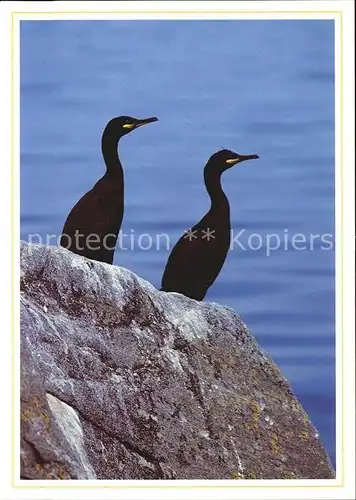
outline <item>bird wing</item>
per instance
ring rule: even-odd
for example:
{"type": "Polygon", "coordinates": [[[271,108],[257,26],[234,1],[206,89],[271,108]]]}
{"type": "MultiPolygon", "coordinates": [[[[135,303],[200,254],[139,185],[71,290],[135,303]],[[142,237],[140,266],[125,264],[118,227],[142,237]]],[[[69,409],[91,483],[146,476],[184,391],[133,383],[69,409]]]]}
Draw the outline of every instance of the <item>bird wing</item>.
{"type": "Polygon", "coordinates": [[[112,227],[113,218],[117,219],[117,214],[118,206],[113,201],[114,190],[109,191],[102,183],[102,189],[97,189],[98,182],[92,190],[88,191],[74,206],[68,216],[61,233],[70,235],[74,234],[77,230],[86,234],[93,233],[102,236],[111,231],[115,231],[117,227],[112,227]]]}
{"type": "Polygon", "coordinates": [[[209,240],[203,237],[204,233],[207,229],[204,218],[201,221],[183,235],[178,241],[174,247],[169,257],[164,273],[162,281],[162,289],[169,291],[178,291],[182,293],[192,291],[194,295],[198,296],[208,289],[214,281],[220,270],[222,263],[218,265],[212,265],[211,258],[216,252],[216,244],[213,238],[209,240]]]}

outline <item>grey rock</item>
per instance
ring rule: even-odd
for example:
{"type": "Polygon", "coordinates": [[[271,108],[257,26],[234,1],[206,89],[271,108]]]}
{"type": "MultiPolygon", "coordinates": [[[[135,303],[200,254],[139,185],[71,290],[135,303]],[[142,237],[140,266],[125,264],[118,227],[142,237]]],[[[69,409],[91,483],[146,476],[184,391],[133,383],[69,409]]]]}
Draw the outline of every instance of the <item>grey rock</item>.
{"type": "Polygon", "coordinates": [[[276,365],[259,347],[240,318],[230,309],[211,303],[197,302],[178,294],[157,291],[153,286],[126,269],[88,260],[60,248],[21,243],[21,303],[22,387],[21,465],[23,478],[124,479],[227,479],[334,478],[335,474],[317,432],[276,365]]]}
{"type": "Polygon", "coordinates": [[[50,394],[46,394],[43,384],[37,371],[36,363],[27,338],[22,335],[21,342],[21,478],[26,479],[95,479],[96,475],[88,461],[83,443],[82,430],[81,424],[75,410],[65,404],[50,394]]]}

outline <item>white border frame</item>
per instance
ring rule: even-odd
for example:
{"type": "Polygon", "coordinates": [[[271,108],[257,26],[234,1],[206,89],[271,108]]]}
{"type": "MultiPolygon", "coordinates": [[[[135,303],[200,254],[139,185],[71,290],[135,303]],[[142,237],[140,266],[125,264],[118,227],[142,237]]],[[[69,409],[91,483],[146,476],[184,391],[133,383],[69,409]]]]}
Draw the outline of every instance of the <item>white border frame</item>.
{"type": "MultiPolygon", "coordinates": [[[[353,286],[354,266],[345,271],[345,263],[353,263],[354,238],[352,232],[347,233],[346,228],[354,227],[354,199],[352,186],[354,186],[354,107],[353,36],[354,32],[353,15],[353,1],[247,2],[149,2],[8,2],[0,4],[1,12],[0,34],[8,42],[1,45],[1,54],[14,79],[9,82],[9,89],[1,97],[13,130],[5,124],[3,136],[5,165],[12,165],[11,171],[6,173],[6,180],[12,187],[12,199],[2,199],[12,211],[12,221],[9,227],[13,242],[12,250],[13,266],[12,277],[7,265],[3,275],[9,278],[12,301],[12,337],[14,358],[12,363],[13,391],[12,421],[17,423],[13,427],[11,447],[15,464],[7,463],[8,477],[12,479],[6,490],[6,498],[49,498],[90,498],[117,498],[118,494],[127,498],[180,498],[190,492],[196,498],[234,498],[243,494],[244,498],[354,498],[353,481],[354,473],[354,394],[353,375],[355,367],[353,355],[354,345],[354,311],[355,303],[353,286]],[[20,19],[227,19],[335,19],[335,72],[336,164],[335,169],[336,243],[336,326],[337,422],[337,478],[333,480],[283,480],[163,481],[31,481],[30,485],[26,481],[15,480],[19,475],[19,458],[15,450],[19,450],[19,397],[19,342],[18,297],[19,171],[19,52],[18,23],[20,19]],[[12,29],[14,30],[12,55],[9,50],[12,29]]],[[[4,392],[11,399],[11,393],[4,392]]]]}

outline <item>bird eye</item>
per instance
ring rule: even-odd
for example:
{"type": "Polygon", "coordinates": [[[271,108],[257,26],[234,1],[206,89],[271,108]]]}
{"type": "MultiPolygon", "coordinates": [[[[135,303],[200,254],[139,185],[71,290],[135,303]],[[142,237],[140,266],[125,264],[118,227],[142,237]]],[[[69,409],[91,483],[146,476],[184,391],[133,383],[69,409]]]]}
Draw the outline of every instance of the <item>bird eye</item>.
{"type": "Polygon", "coordinates": [[[123,123],[123,128],[125,128],[130,129],[134,127],[135,125],[127,120],[125,123],[124,125],[123,123]]]}

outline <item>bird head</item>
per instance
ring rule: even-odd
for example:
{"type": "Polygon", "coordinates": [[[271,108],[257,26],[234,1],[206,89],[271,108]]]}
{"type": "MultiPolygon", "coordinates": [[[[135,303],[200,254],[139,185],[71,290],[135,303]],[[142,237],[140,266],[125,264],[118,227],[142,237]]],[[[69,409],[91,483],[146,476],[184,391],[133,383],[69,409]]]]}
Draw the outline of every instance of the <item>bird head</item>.
{"type": "Polygon", "coordinates": [[[224,149],[219,151],[212,155],[208,163],[212,165],[216,168],[221,172],[223,172],[228,169],[242,162],[248,160],[257,159],[260,157],[256,154],[246,155],[242,155],[233,151],[226,149],[224,149]]]}
{"type": "Polygon", "coordinates": [[[129,133],[135,129],[147,124],[158,121],[158,118],[154,117],[151,117],[143,119],[138,119],[133,117],[127,116],[121,116],[111,119],[106,127],[106,131],[111,134],[115,135],[119,138],[129,133]]]}

